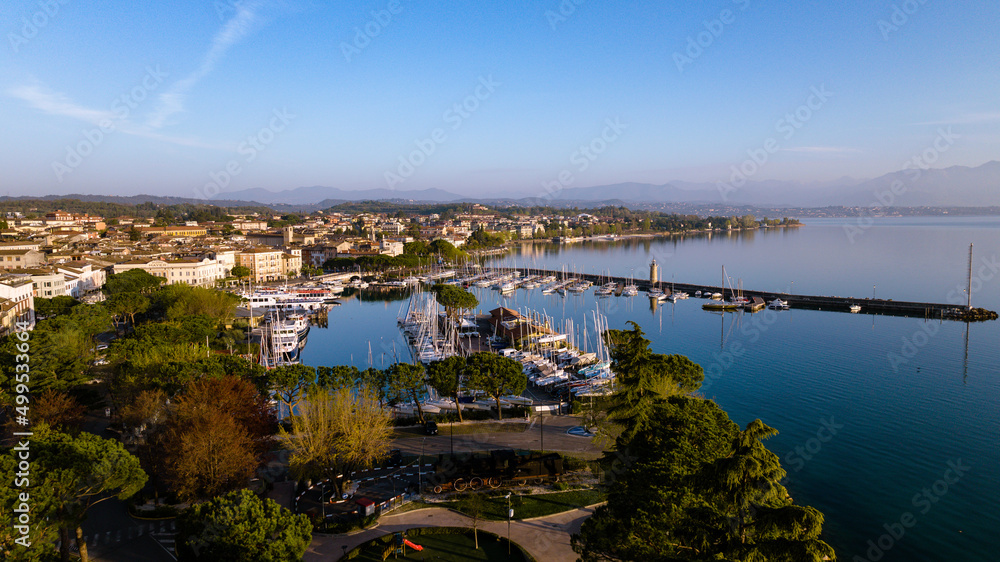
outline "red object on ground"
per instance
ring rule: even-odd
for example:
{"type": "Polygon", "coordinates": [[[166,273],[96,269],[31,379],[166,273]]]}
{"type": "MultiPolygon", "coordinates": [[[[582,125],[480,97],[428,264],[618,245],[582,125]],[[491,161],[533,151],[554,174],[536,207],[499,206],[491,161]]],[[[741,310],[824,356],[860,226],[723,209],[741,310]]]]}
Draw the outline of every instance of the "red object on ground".
{"type": "Polygon", "coordinates": [[[404,539],[404,544],[417,551],[422,551],[423,547],[408,540],[409,539],[404,539]]]}

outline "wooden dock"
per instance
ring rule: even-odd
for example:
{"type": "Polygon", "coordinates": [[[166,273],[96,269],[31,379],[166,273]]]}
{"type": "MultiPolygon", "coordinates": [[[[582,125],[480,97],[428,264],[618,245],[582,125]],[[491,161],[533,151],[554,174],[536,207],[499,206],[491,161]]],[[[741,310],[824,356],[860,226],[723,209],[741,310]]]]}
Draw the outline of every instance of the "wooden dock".
{"type": "MultiPolygon", "coordinates": [[[[861,306],[860,314],[873,314],[930,319],[963,320],[960,314],[966,308],[950,304],[902,301],[882,299],[828,296],[805,295],[743,289],[741,294],[752,301],[757,297],[768,303],[778,298],[789,303],[792,308],[833,311],[849,313],[852,305],[861,306]]],[[[669,283],[659,282],[660,287],[672,286],[674,290],[688,293],[693,299],[698,290],[703,294],[722,293],[728,299],[732,292],[728,287],[673,282],[669,283]]],[[[611,281],[624,285],[630,282],[634,284],[642,291],[648,291],[651,287],[650,281],[646,280],[590,274],[574,274],[573,277],[585,279],[598,285],[611,281]]],[[[540,269],[522,268],[516,270],[526,275],[553,275],[562,276],[563,272],[540,269]]],[[[493,268],[497,271],[514,272],[516,268],[493,268]]]]}

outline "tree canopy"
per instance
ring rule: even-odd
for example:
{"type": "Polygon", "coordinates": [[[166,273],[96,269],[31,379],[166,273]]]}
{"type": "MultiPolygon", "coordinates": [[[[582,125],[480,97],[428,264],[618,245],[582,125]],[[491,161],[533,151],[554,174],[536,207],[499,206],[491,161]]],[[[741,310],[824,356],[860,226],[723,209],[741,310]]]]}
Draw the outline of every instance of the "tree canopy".
{"type": "Polygon", "coordinates": [[[281,562],[301,560],[311,540],[312,526],[305,514],[296,515],[269,499],[261,499],[248,490],[239,490],[189,508],[178,519],[177,554],[180,561],[281,562]]]}
{"type": "Polygon", "coordinates": [[[470,389],[480,390],[495,400],[497,408],[498,419],[502,419],[502,413],[500,401],[501,397],[509,395],[518,395],[525,390],[527,383],[527,378],[523,371],[520,363],[513,359],[486,352],[478,352],[468,356],[467,385],[470,389]]]}
{"type": "Polygon", "coordinates": [[[424,423],[423,409],[420,403],[427,386],[424,368],[420,364],[396,363],[385,370],[391,398],[394,402],[399,403],[409,398],[415,405],[420,423],[424,423]]]}
{"type": "Polygon", "coordinates": [[[820,539],[823,517],[816,509],[794,505],[780,481],[785,474],[776,455],[767,450],[760,440],[776,432],[756,419],[742,432],[714,402],[695,397],[675,395],[654,404],[649,424],[640,433],[619,436],[614,452],[606,453],[603,463],[610,479],[608,503],[598,508],[572,539],[573,548],[585,562],[601,560],[756,560],[821,561],[825,555],[835,559],[832,549],[820,539]]]}
{"type": "Polygon", "coordinates": [[[433,286],[431,290],[435,293],[437,302],[446,308],[448,315],[453,318],[456,317],[459,310],[466,310],[475,308],[479,303],[478,299],[471,293],[463,288],[456,285],[451,285],[438,283],[433,286]]]}
{"type": "Polygon", "coordinates": [[[343,478],[350,478],[351,472],[360,468],[372,466],[374,462],[386,456],[390,448],[392,430],[390,414],[382,406],[373,390],[363,385],[356,389],[342,388],[332,391],[316,387],[312,389],[293,416],[291,433],[282,431],[281,438],[285,446],[291,451],[290,468],[293,474],[300,479],[331,478],[338,492],[343,492],[343,478]]]}
{"type": "Polygon", "coordinates": [[[445,359],[430,363],[427,368],[428,382],[441,396],[452,398],[455,402],[459,421],[462,422],[462,410],[457,396],[461,390],[463,378],[467,369],[467,363],[465,358],[461,356],[452,356],[445,359]]]}
{"type": "Polygon", "coordinates": [[[625,434],[631,435],[647,427],[653,408],[658,401],[675,394],[688,394],[698,389],[704,377],[702,368],[684,356],[656,354],[651,351],[650,342],[636,323],[630,322],[632,327],[628,330],[608,330],[605,336],[609,346],[612,363],[611,367],[616,376],[618,388],[613,396],[609,414],[612,419],[622,424],[625,434]]]}
{"type": "Polygon", "coordinates": [[[151,293],[163,283],[164,279],[153,275],[139,268],[135,268],[123,272],[108,275],[102,290],[105,295],[109,297],[120,293],[130,292],[134,293],[147,294],[151,293]]]}
{"type": "MultiPolygon", "coordinates": [[[[31,447],[33,457],[31,494],[37,493],[44,502],[34,505],[42,509],[32,517],[33,522],[47,518],[59,522],[63,560],[69,560],[69,538],[74,535],[78,540],[83,536],[80,527],[89,509],[97,503],[113,497],[125,499],[136,493],[145,483],[148,478],[140,467],[139,460],[127,451],[121,443],[84,432],[74,436],[52,430],[45,425],[34,426],[31,447]]],[[[87,560],[85,543],[80,550],[81,559],[87,560]]],[[[4,474],[4,481],[14,482],[13,474],[4,474]]],[[[13,457],[9,452],[4,457],[13,457]]]]}

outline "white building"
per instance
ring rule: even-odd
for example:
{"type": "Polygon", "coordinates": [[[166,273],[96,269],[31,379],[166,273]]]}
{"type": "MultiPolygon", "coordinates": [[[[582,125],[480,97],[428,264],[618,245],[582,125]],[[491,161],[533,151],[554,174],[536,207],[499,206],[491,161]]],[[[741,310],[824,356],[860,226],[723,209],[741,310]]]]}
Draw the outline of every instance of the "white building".
{"type": "Polygon", "coordinates": [[[28,269],[16,270],[12,273],[28,275],[32,282],[34,298],[46,298],[48,299],[67,294],[64,276],[54,268],[37,268],[33,269],[28,269]]]}
{"type": "Polygon", "coordinates": [[[55,269],[63,275],[67,294],[79,300],[103,300],[103,296],[100,291],[106,280],[107,272],[103,269],[94,267],[91,263],[83,261],[74,261],[56,265],[55,269]]]}
{"type": "Polygon", "coordinates": [[[166,284],[184,283],[192,286],[209,287],[214,287],[217,281],[225,278],[227,271],[216,260],[206,257],[172,260],[166,260],[158,259],[126,262],[113,265],[115,274],[134,269],[142,269],[152,275],[163,278],[166,284]]]}
{"type": "Polygon", "coordinates": [[[33,288],[33,284],[30,277],[26,275],[2,274],[0,278],[0,336],[8,334],[13,330],[16,322],[26,322],[31,330],[34,326],[35,322],[33,288]]]}

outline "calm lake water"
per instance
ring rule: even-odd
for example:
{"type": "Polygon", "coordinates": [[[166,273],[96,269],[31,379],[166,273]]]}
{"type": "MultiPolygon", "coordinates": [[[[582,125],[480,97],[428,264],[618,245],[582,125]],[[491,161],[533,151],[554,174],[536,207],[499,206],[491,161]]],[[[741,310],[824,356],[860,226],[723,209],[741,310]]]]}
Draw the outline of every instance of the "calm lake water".
{"type": "MultiPolygon", "coordinates": [[[[758,417],[781,433],[767,442],[789,472],[787,486],[798,503],[814,506],[825,514],[825,539],[834,546],[840,560],[947,561],[995,560],[1000,548],[1000,407],[1000,322],[973,324],[806,310],[744,314],[706,312],[697,298],[653,307],[645,297],[596,299],[593,294],[558,296],[522,290],[503,300],[495,290],[475,289],[484,312],[499,305],[543,311],[557,320],[572,319],[579,332],[596,309],[608,317],[611,328],[624,328],[629,320],[639,323],[657,352],[682,354],[701,364],[709,375],[701,392],[719,403],[741,427],[758,417]]],[[[658,260],[663,281],[720,284],[722,266],[748,289],[782,290],[794,293],[882,298],[964,304],[969,243],[975,246],[973,305],[1000,311],[1000,217],[948,218],[875,219],[869,226],[852,219],[815,219],[802,228],[570,245],[537,244],[520,247],[500,264],[648,278],[650,259],[658,260]]],[[[394,354],[408,358],[394,321],[405,301],[362,301],[355,297],[330,312],[330,328],[313,330],[302,358],[307,365],[368,364],[369,346],[375,366],[392,363],[394,354]]]]}

